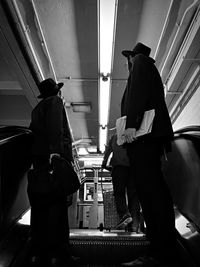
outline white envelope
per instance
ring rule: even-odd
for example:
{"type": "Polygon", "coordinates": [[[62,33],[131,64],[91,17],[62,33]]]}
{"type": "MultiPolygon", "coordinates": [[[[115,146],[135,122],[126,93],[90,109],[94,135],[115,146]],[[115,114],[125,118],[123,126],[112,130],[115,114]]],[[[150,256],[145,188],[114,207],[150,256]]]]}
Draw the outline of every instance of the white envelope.
{"type": "MultiPolygon", "coordinates": [[[[153,121],[155,114],[155,110],[153,109],[145,112],[143,118],[140,128],[138,129],[136,133],[136,137],[138,137],[146,134],[151,132],[152,127],[153,123],[153,121]]],[[[122,145],[125,141],[123,136],[126,124],[126,116],[125,116],[118,118],[116,121],[117,142],[118,145],[122,145]]]]}

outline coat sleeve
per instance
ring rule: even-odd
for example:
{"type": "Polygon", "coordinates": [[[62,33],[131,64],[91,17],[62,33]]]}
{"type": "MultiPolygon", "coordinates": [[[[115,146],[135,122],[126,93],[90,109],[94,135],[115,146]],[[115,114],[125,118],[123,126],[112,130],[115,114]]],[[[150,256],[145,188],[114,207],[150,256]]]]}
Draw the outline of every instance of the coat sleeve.
{"type": "Polygon", "coordinates": [[[72,137],[69,124],[67,116],[65,111],[63,107],[63,119],[64,135],[64,154],[62,156],[70,162],[74,162],[74,160],[72,150],[72,137]]]}
{"type": "Polygon", "coordinates": [[[60,153],[58,154],[64,153],[64,137],[63,118],[63,103],[61,98],[57,96],[54,96],[48,100],[46,111],[46,128],[48,139],[50,153],[60,153]]]}
{"type": "Polygon", "coordinates": [[[127,98],[126,105],[127,117],[126,128],[134,128],[138,129],[140,126],[145,110],[146,105],[149,97],[149,91],[150,85],[148,85],[148,68],[146,67],[146,63],[144,58],[143,55],[138,55],[136,56],[135,56],[131,72],[130,72],[127,91],[127,98]]]}

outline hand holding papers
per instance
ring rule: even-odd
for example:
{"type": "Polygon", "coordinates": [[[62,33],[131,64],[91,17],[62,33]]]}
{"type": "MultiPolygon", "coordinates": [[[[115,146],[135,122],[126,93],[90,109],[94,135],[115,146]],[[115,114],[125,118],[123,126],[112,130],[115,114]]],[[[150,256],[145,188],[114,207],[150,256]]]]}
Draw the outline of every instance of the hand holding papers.
{"type": "MultiPolygon", "coordinates": [[[[155,110],[153,109],[145,112],[144,115],[140,128],[138,129],[136,133],[136,137],[138,137],[146,134],[151,132],[152,127],[153,123],[153,121],[155,114],[155,110]]],[[[123,135],[125,130],[126,122],[126,116],[125,116],[118,118],[116,121],[117,140],[117,144],[120,145],[122,145],[125,141],[125,139],[123,135]]]]}

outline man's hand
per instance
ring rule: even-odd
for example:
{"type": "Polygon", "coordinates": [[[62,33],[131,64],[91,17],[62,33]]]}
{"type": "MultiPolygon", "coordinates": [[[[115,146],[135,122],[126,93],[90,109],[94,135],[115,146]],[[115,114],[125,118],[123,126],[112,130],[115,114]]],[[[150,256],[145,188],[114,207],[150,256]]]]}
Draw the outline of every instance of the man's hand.
{"type": "Polygon", "coordinates": [[[124,132],[123,136],[125,140],[127,143],[132,143],[135,139],[136,141],[136,129],[134,128],[127,128],[124,132]]]}

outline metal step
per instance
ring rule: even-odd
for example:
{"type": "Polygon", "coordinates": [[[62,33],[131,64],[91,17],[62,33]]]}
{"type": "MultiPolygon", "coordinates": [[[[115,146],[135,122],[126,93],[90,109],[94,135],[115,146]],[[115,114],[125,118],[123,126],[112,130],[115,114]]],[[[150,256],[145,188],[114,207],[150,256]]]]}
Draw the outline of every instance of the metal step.
{"type": "Polygon", "coordinates": [[[132,233],[121,231],[103,231],[87,229],[76,229],[74,230],[70,230],[70,242],[72,250],[72,254],[81,258],[81,262],[89,264],[104,264],[103,266],[107,266],[105,264],[118,264],[122,262],[130,261],[144,253],[149,247],[149,243],[146,238],[144,234],[140,234],[132,233]]]}

